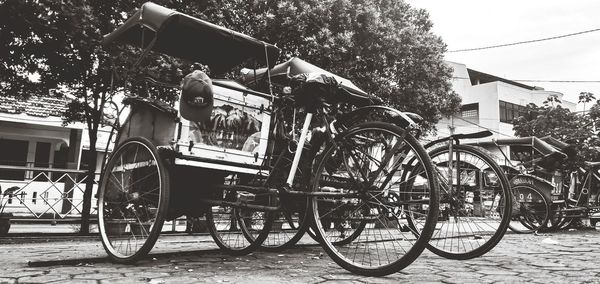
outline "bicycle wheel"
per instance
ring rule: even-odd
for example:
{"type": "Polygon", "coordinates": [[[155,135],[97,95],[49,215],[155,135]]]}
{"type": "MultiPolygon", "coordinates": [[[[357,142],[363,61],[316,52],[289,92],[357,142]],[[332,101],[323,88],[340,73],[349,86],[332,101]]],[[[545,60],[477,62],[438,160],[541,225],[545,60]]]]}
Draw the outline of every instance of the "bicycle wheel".
{"type": "MultiPolygon", "coordinates": [[[[273,225],[269,234],[260,247],[268,251],[282,251],[295,245],[303,236],[308,226],[306,214],[307,210],[307,199],[303,197],[278,196],[275,200],[275,204],[279,204],[282,209],[276,212],[268,212],[273,219],[273,225]]],[[[271,167],[271,171],[267,182],[267,186],[273,188],[280,188],[286,185],[287,176],[291,168],[294,152],[288,151],[287,148],[276,158],[275,166],[271,167]]],[[[309,175],[311,162],[313,161],[316,149],[304,149],[300,163],[297,169],[293,189],[305,190],[310,179],[309,175]]],[[[318,145],[313,145],[313,147],[318,147],[318,145]]]]}
{"type": "Polygon", "coordinates": [[[512,188],[514,197],[513,202],[516,202],[516,206],[513,206],[518,210],[517,214],[513,214],[509,227],[513,232],[520,233],[531,233],[546,227],[549,221],[551,211],[550,208],[550,202],[542,192],[535,187],[528,184],[518,184],[512,188]]]}
{"type": "Polygon", "coordinates": [[[273,225],[269,234],[260,247],[268,251],[282,251],[295,245],[302,237],[306,231],[307,225],[304,221],[306,219],[304,211],[283,209],[282,211],[276,212],[270,212],[267,214],[273,214],[273,225]]]}
{"type": "Polygon", "coordinates": [[[379,122],[369,122],[354,127],[338,136],[324,151],[314,171],[314,179],[312,183],[311,214],[313,231],[329,256],[338,264],[345,269],[358,274],[372,276],[381,276],[397,272],[410,264],[421,254],[433,232],[438,212],[439,196],[431,162],[426,152],[414,137],[401,128],[391,124],[379,122]],[[405,230],[408,211],[418,216],[423,225],[422,233],[417,235],[405,230]],[[408,180],[399,180],[403,172],[410,172],[408,180]],[[412,165],[406,164],[414,157],[417,162],[412,165]],[[421,169],[418,173],[415,168],[421,169]]]}
{"type": "MultiPolygon", "coordinates": [[[[305,224],[307,203],[305,198],[278,196],[270,194],[258,198],[270,198],[268,203],[272,206],[280,206],[281,210],[275,212],[273,211],[266,212],[249,209],[243,209],[249,214],[254,214],[260,216],[264,219],[272,219],[272,225],[271,230],[266,238],[261,244],[261,248],[267,251],[280,251],[293,246],[301,239],[305,232],[307,225],[305,224]]],[[[243,184],[265,186],[269,188],[280,188],[285,186],[287,175],[290,169],[292,156],[290,157],[293,153],[288,151],[286,147],[283,154],[277,156],[275,165],[270,167],[270,174],[266,179],[256,176],[243,176],[243,184]]],[[[255,234],[245,230],[242,226],[242,231],[249,242],[254,242],[255,234]]],[[[301,165],[297,172],[298,180],[305,178],[302,173],[302,169],[307,169],[301,165]]],[[[303,159],[312,160],[312,158],[307,158],[305,154],[303,159]]]]}
{"type": "Polygon", "coordinates": [[[154,245],[162,229],[168,206],[169,192],[169,179],[164,162],[159,156],[156,147],[146,138],[139,137],[126,140],[113,152],[105,168],[101,181],[98,195],[99,229],[103,245],[110,258],[116,262],[123,263],[134,262],[147,254],[154,245]]]}
{"type": "MultiPolygon", "coordinates": [[[[231,255],[244,255],[250,253],[260,246],[266,238],[273,223],[273,219],[263,212],[245,208],[241,206],[225,205],[209,206],[206,212],[206,218],[209,231],[215,242],[222,250],[231,255]]],[[[267,205],[264,198],[256,198],[257,195],[242,191],[224,190],[221,194],[221,199],[230,202],[237,202],[258,205],[267,205]]],[[[238,184],[239,178],[236,174],[228,177],[227,182],[233,184],[238,184]]]]}
{"type": "Polygon", "coordinates": [[[440,256],[451,259],[469,259],[481,256],[496,246],[506,232],[510,219],[511,206],[512,206],[509,181],[503,171],[494,160],[481,150],[472,146],[464,145],[453,145],[452,158],[448,147],[434,149],[429,154],[435,166],[435,171],[440,189],[440,216],[437,223],[436,228],[427,248],[434,253],[440,256]]]}

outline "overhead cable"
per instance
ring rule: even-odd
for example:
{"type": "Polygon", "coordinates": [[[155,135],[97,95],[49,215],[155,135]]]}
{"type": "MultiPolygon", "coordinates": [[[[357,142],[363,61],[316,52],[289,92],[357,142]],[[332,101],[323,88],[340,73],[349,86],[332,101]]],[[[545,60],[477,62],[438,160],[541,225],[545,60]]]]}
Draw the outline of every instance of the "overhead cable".
{"type": "MultiPolygon", "coordinates": [[[[554,80],[534,79],[510,79],[502,78],[504,79],[512,81],[521,82],[540,82],[559,83],[600,83],[600,80],[554,80]]],[[[453,79],[457,79],[470,80],[470,78],[464,77],[457,77],[455,76],[451,78],[453,79]]]]}
{"type": "Polygon", "coordinates": [[[556,36],[545,38],[530,40],[510,43],[481,47],[476,48],[472,48],[453,50],[447,51],[447,53],[466,52],[471,51],[475,51],[489,49],[504,47],[517,45],[533,43],[538,42],[551,40],[568,37],[594,32],[600,31],[600,28],[593,29],[567,34],[556,36]]]}

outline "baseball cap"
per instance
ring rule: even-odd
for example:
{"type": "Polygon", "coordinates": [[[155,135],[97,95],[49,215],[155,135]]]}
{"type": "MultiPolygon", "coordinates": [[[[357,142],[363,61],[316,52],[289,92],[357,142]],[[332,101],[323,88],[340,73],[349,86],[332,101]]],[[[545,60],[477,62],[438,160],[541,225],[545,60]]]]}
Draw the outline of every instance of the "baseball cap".
{"type": "Polygon", "coordinates": [[[179,110],[181,115],[184,119],[197,122],[205,121],[210,119],[213,106],[213,98],[212,81],[205,73],[199,70],[196,70],[185,76],[182,82],[182,89],[180,99],[179,110]]]}

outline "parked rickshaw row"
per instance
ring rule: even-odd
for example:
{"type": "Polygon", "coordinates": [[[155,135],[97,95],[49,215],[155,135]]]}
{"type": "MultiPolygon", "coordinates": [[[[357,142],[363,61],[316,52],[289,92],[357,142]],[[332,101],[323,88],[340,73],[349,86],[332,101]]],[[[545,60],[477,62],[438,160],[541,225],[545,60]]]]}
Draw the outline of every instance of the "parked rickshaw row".
{"type": "Polygon", "coordinates": [[[147,255],[160,235],[164,221],[184,215],[191,217],[205,216],[212,237],[221,250],[234,255],[247,254],[257,249],[280,250],[288,248],[307,236],[317,241],[334,261],[347,270],[361,275],[385,275],[397,272],[412,263],[425,248],[445,258],[466,259],[481,256],[493,248],[515,221],[531,230],[548,225],[563,226],[578,213],[582,203],[556,199],[528,182],[540,179],[527,174],[508,175],[481,147],[463,144],[461,140],[488,137],[490,132],[458,134],[424,145],[420,143],[419,116],[381,105],[381,101],[363,91],[348,80],[297,58],[276,64],[280,51],[276,46],[152,3],[146,3],[125,23],[105,38],[104,45],[125,44],[139,46],[141,56],[125,77],[144,70],[142,64],[159,53],[205,64],[212,73],[196,71],[183,79],[180,100],[173,105],[131,93],[125,101],[129,106],[129,117],[119,126],[115,149],[108,159],[102,173],[98,196],[99,226],[102,242],[110,258],[115,262],[132,263],[147,255]],[[240,80],[217,79],[218,75],[244,66],[265,66],[244,70],[240,80]],[[519,191],[514,196],[510,185],[519,191]]]}

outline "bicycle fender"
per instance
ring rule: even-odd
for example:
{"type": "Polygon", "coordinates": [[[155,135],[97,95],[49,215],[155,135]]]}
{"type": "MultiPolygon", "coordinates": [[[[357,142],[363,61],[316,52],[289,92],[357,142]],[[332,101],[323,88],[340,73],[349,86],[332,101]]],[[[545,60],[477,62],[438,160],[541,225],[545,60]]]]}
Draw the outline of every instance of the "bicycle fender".
{"type": "Polygon", "coordinates": [[[348,127],[365,121],[380,121],[389,122],[405,129],[418,129],[417,121],[418,122],[423,119],[419,115],[412,113],[407,113],[387,106],[379,105],[372,105],[370,106],[360,107],[339,117],[338,122],[348,127]]]}
{"type": "Polygon", "coordinates": [[[510,180],[510,186],[513,187],[524,184],[529,185],[538,189],[543,193],[548,200],[552,200],[551,196],[554,188],[554,185],[550,182],[546,180],[536,176],[525,174],[518,174],[510,180]]]}

